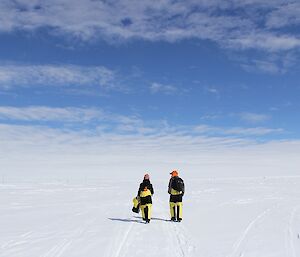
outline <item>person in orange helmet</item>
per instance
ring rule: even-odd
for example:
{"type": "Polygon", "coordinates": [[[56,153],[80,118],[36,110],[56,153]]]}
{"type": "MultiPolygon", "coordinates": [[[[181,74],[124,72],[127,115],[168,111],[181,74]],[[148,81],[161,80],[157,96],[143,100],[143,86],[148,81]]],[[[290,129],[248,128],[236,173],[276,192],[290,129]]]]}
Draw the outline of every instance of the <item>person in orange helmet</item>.
{"type": "Polygon", "coordinates": [[[180,222],[182,221],[182,199],[185,192],[185,188],[183,179],[179,177],[178,170],[174,170],[170,173],[171,177],[169,182],[168,191],[169,195],[170,193],[170,201],[169,199],[170,209],[171,221],[175,221],[180,222]]]}
{"type": "Polygon", "coordinates": [[[150,182],[150,178],[149,174],[145,174],[144,177],[143,181],[140,185],[138,192],[138,196],[140,200],[140,206],[142,213],[142,217],[145,222],[146,220],[146,223],[149,223],[151,219],[152,205],[152,196],[154,193],[153,187],[151,183],[150,182]]]}

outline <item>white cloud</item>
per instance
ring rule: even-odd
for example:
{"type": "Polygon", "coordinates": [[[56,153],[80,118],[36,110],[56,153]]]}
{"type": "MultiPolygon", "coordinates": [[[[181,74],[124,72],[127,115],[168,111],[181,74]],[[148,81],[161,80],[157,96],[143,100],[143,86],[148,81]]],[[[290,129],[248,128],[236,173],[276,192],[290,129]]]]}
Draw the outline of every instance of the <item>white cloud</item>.
{"type": "Polygon", "coordinates": [[[267,17],[266,25],[270,28],[282,28],[288,26],[296,26],[300,24],[300,4],[296,2],[292,2],[280,6],[270,13],[267,17]]]}
{"type": "MultiPolygon", "coordinates": [[[[256,135],[258,136],[285,132],[281,129],[276,128],[276,129],[260,127],[233,127],[229,128],[212,126],[204,124],[186,126],[182,125],[172,126],[165,120],[157,121],[149,121],[147,122],[140,118],[135,116],[126,116],[108,112],[99,108],[89,108],[67,107],[61,108],[57,107],[37,106],[22,107],[0,106],[0,121],[4,122],[11,121],[17,121],[19,125],[23,123],[28,125],[34,122],[43,122],[44,126],[47,126],[48,122],[56,122],[62,124],[68,124],[69,126],[78,124],[85,125],[86,128],[97,134],[94,130],[98,128],[101,133],[107,129],[108,129],[112,132],[125,133],[129,133],[165,135],[171,134],[186,135],[223,136],[230,135],[234,136],[237,135],[243,137],[256,135]]],[[[244,120],[251,123],[257,123],[262,122],[270,118],[269,116],[261,114],[249,113],[243,113],[239,116],[244,120]]]]}
{"type": "Polygon", "coordinates": [[[95,119],[100,120],[105,119],[106,114],[101,110],[93,108],[77,108],[73,107],[65,108],[54,108],[42,106],[23,107],[23,108],[16,107],[0,106],[0,120],[7,120],[30,121],[52,121],[75,122],[85,122],[90,121],[95,119]]]}
{"type": "MultiPolygon", "coordinates": [[[[274,128],[258,127],[230,127],[232,128],[219,127],[204,125],[198,125],[193,128],[193,130],[200,134],[226,136],[224,135],[237,136],[244,137],[272,135],[273,134],[280,134],[284,133],[284,130],[280,128],[272,129],[274,128]]],[[[251,122],[253,123],[252,119],[251,122]]]]}
{"type": "Polygon", "coordinates": [[[250,135],[256,136],[260,136],[274,134],[280,134],[284,132],[284,130],[279,128],[279,129],[266,128],[262,127],[247,128],[243,128],[239,127],[240,128],[232,128],[224,131],[225,134],[235,135],[239,135],[252,136],[250,135]]]}
{"type": "Polygon", "coordinates": [[[107,174],[115,173],[119,176],[129,177],[147,170],[154,174],[167,171],[175,167],[194,176],[248,176],[283,175],[299,175],[299,167],[300,141],[277,141],[260,144],[254,141],[239,138],[221,137],[198,135],[194,136],[175,133],[143,135],[145,134],[120,134],[112,132],[87,133],[83,131],[62,130],[36,126],[6,125],[0,124],[0,138],[1,174],[8,176],[28,177],[33,174],[39,177],[67,176],[72,177],[92,174],[105,179],[107,174]]]}
{"type": "Polygon", "coordinates": [[[143,134],[152,133],[157,129],[145,126],[143,121],[137,117],[133,116],[125,116],[104,111],[103,109],[97,108],[89,108],[67,107],[63,108],[42,106],[18,107],[0,106],[0,122],[16,121],[20,124],[24,124],[28,125],[33,123],[40,124],[51,127],[51,122],[55,122],[59,127],[74,128],[83,130],[86,132],[93,134],[102,133],[105,131],[114,131],[120,133],[139,133],[143,134]]]}
{"type": "Polygon", "coordinates": [[[219,94],[219,91],[217,89],[213,88],[209,88],[207,89],[208,91],[209,92],[213,94],[219,94]]]}
{"type": "Polygon", "coordinates": [[[242,66],[244,70],[251,72],[260,72],[274,74],[284,73],[286,70],[280,67],[277,63],[273,61],[263,60],[254,60],[250,63],[240,65],[242,66]]]}
{"type": "Polygon", "coordinates": [[[153,82],[149,88],[151,92],[151,93],[155,94],[156,93],[173,94],[177,92],[178,91],[176,87],[171,85],[167,85],[159,83],[154,82],[154,84],[153,82]]]}
{"type": "Polygon", "coordinates": [[[241,113],[240,115],[241,119],[247,122],[252,123],[259,123],[264,122],[272,118],[270,116],[265,114],[252,113],[244,112],[246,113],[241,113]]]}
{"type": "Polygon", "coordinates": [[[70,65],[0,65],[0,88],[7,89],[15,87],[29,87],[38,85],[43,86],[98,86],[104,89],[111,89],[117,87],[115,81],[115,72],[104,67],[86,67],[70,65]]]}
{"type": "Polygon", "coordinates": [[[204,86],[203,91],[204,89],[205,93],[208,93],[215,96],[216,98],[220,98],[221,97],[221,93],[220,90],[215,87],[211,86],[204,86]]]}
{"type": "Polygon", "coordinates": [[[256,48],[271,51],[287,50],[300,47],[300,34],[291,34],[283,30],[274,32],[272,28],[277,27],[281,24],[281,28],[294,24],[298,24],[299,10],[299,5],[293,1],[277,0],[270,1],[240,0],[213,0],[209,1],[205,0],[198,1],[192,0],[182,1],[160,0],[153,1],[127,0],[119,0],[111,2],[88,0],[76,0],[72,1],[66,0],[32,1],[26,0],[18,1],[2,0],[0,4],[0,31],[27,30],[34,30],[38,28],[45,27],[54,33],[67,34],[87,40],[94,38],[106,39],[113,43],[117,40],[127,40],[137,38],[153,41],[162,40],[170,42],[189,38],[208,39],[216,42],[223,46],[234,48],[256,48]]]}
{"type": "Polygon", "coordinates": [[[22,175],[34,172],[39,176],[55,174],[66,174],[70,176],[92,172],[105,178],[105,172],[119,172],[121,167],[122,172],[134,173],[146,169],[152,169],[156,172],[175,167],[195,172],[205,169],[208,173],[217,171],[225,176],[233,172],[246,175],[271,173],[296,172],[299,165],[300,141],[271,141],[261,144],[251,137],[284,132],[283,130],[259,127],[253,128],[224,128],[205,125],[193,126],[171,126],[165,121],[144,122],[141,118],[108,113],[98,108],[54,108],[39,106],[22,108],[1,106],[0,111],[0,149],[1,169],[0,173],[22,175]],[[87,126],[75,128],[65,126],[52,126],[46,122],[61,122],[65,124],[72,122],[78,124],[86,123],[87,126]],[[17,125],[12,125],[10,121],[17,121],[17,125]],[[45,123],[30,123],[43,120],[45,123]],[[253,162],[256,166],[254,170],[253,162]]]}
{"type": "Polygon", "coordinates": [[[260,54],[260,58],[243,58],[239,58],[238,61],[240,62],[243,69],[249,72],[257,72],[261,73],[278,74],[284,74],[293,66],[297,63],[297,53],[293,51],[288,51],[290,52],[275,53],[266,55],[260,54]]]}
{"type": "Polygon", "coordinates": [[[235,38],[228,41],[229,45],[233,45],[242,49],[251,48],[262,49],[267,51],[290,50],[295,48],[299,48],[300,44],[300,36],[270,33],[271,32],[264,32],[256,31],[256,32],[248,34],[243,35],[235,38]]]}

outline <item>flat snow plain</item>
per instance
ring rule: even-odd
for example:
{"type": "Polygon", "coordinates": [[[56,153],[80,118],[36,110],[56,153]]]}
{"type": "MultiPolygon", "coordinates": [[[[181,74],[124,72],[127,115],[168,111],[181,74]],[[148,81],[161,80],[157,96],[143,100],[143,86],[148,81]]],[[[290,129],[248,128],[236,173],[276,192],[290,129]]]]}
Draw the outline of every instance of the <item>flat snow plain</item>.
{"type": "Polygon", "coordinates": [[[97,180],[78,183],[0,183],[0,257],[95,257],[148,256],[175,257],[179,256],[228,257],[300,257],[300,177],[262,178],[202,179],[185,180],[186,186],[186,194],[184,200],[183,223],[173,223],[169,221],[168,196],[166,192],[168,181],[152,180],[155,191],[153,198],[153,218],[150,224],[144,224],[138,215],[131,212],[131,202],[136,193],[140,181],[127,180],[97,180]]]}

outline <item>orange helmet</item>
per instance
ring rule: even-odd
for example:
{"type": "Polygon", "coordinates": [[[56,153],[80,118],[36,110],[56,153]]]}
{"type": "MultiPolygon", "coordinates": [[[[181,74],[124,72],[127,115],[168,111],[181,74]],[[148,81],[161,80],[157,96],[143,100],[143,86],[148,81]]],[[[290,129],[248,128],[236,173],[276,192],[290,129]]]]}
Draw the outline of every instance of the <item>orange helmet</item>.
{"type": "Polygon", "coordinates": [[[176,170],[174,170],[169,174],[173,176],[172,177],[178,176],[178,171],[176,170]]]}

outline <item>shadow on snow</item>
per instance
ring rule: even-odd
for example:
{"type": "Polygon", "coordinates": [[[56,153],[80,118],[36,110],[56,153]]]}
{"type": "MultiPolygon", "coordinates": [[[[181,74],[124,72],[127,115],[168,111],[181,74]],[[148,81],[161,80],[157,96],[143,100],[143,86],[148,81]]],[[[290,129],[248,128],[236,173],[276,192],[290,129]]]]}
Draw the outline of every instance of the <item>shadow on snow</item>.
{"type": "Polygon", "coordinates": [[[114,218],[107,218],[112,221],[128,222],[143,223],[141,224],[145,223],[139,220],[129,219],[114,218]]]}
{"type": "MultiPolygon", "coordinates": [[[[145,222],[141,221],[142,217],[136,216],[133,217],[137,219],[133,219],[127,218],[129,219],[115,218],[108,218],[109,220],[113,221],[128,222],[132,222],[145,224],[143,223],[145,222]]],[[[167,222],[165,221],[170,221],[166,219],[153,217],[153,218],[150,219],[152,220],[163,221],[167,222]]]]}

